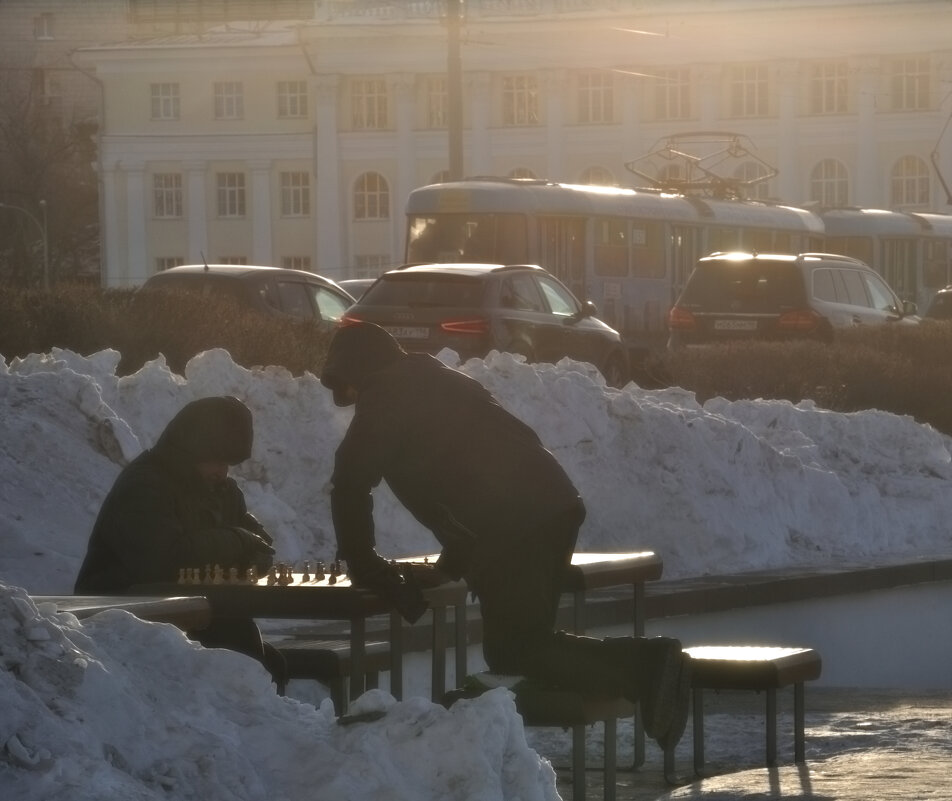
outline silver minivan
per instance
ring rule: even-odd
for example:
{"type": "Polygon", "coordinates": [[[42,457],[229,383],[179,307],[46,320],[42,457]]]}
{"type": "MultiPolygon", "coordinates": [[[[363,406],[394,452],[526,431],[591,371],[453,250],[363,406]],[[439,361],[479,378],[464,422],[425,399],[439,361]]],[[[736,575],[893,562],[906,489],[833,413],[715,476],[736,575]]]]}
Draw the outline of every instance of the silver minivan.
{"type": "Polygon", "coordinates": [[[901,301],[881,277],[863,262],[849,257],[826,253],[768,254],[729,252],[712,254],[700,260],[668,316],[669,347],[744,339],[777,340],[807,338],[830,341],[837,329],[893,323],[906,325],[919,323],[915,304],[901,301]]]}

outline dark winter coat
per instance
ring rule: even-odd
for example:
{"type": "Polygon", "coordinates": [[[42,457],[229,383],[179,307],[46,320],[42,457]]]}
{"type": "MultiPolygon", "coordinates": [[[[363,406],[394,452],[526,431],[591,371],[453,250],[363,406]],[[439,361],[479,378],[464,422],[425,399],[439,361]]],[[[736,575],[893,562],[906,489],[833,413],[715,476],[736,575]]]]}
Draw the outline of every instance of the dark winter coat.
{"type": "Polygon", "coordinates": [[[354,418],[336,454],[331,493],[333,518],[341,552],[355,578],[377,566],[371,492],[383,479],[406,508],[437,537],[443,548],[439,566],[449,576],[471,579],[490,569],[495,561],[526,551],[526,539],[544,534],[546,522],[583,509],[576,489],[553,455],[544,448],[534,431],[500,406],[481,384],[425,354],[405,354],[386,333],[365,325],[351,336],[342,328],[332,344],[322,381],[336,392],[346,383],[358,389],[354,418]]]}
{"type": "Polygon", "coordinates": [[[206,460],[235,464],[249,457],[252,436],[250,412],[235,398],[207,398],[188,404],[168,425],[154,447],[140,455],[121,472],[102,506],[90,538],[87,553],[76,582],[75,592],[86,594],[122,592],[139,583],[177,581],[180,568],[198,568],[218,564],[225,570],[233,566],[243,571],[253,564],[264,570],[271,564],[271,538],[246,507],[243,495],[234,480],[227,478],[219,487],[210,487],[201,478],[195,465],[206,460]]]}

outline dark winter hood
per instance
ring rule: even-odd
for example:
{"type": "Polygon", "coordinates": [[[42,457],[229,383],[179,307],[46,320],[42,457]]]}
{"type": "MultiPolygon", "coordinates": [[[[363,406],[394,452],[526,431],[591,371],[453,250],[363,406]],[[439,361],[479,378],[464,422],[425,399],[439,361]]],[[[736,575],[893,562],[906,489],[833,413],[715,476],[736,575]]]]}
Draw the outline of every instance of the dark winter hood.
{"type": "Polygon", "coordinates": [[[333,391],[335,404],[339,406],[352,405],[345,394],[348,386],[352,386],[359,391],[367,377],[402,358],[406,353],[391,335],[379,326],[369,323],[356,323],[339,329],[331,343],[321,377],[322,384],[333,391]]]}
{"type": "Polygon", "coordinates": [[[191,402],[181,409],[169,423],[159,438],[154,449],[164,456],[186,463],[219,462],[235,465],[250,458],[253,439],[252,415],[247,406],[235,397],[223,396],[202,398],[191,402]]]}

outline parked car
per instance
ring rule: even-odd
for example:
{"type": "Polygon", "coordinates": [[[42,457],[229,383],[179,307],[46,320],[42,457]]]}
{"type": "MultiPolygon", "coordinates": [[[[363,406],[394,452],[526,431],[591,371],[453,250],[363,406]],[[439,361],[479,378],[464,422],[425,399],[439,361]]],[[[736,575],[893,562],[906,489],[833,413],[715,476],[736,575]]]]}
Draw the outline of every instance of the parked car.
{"type": "Polygon", "coordinates": [[[197,292],[205,296],[231,296],[244,306],[266,314],[284,315],[305,320],[317,320],[326,323],[328,328],[335,328],[347,308],[354,304],[354,298],[333,281],[310,272],[265,266],[217,265],[190,265],[174,267],[152,275],[142,286],[140,291],[164,290],[197,292]]]}
{"type": "Polygon", "coordinates": [[[700,259],[669,315],[669,348],[742,339],[761,339],[776,340],[803,338],[831,341],[836,330],[850,327],[918,323],[915,304],[902,301],[876,272],[859,260],[834,254],[810,253],[796,255],[732,252],[714,254],[700,259]]]}
{"type": "Polygon", "coordinates": [[[935,320],[952,320],[952,286],[947,286],[936,293],[930,302],[924,316],[926,319],[935,320]]]}
{"type": "Polygon", "coordinates": [[[363,294],[377,279],[375,278],[356,278],[352,279],[346,279],[336,282],[356,299],[359,299],[363,294]]]}
{"type": "Polygon", "coordinates": [[[383,326],[408,350],[435,353],[447,347],[463,358],[482,357],[493,349],[524,355],[528,361],[555,362],[566,356],[596,365],[610,385],[619,386],[627,382],[629,374],[627,354],[619,333],[597,318],[593,303],[579,301],[560,281],[539,266],[453,263],[409,265],[384,273],[347,313],[343,321],[367,321],[383,326]]]}

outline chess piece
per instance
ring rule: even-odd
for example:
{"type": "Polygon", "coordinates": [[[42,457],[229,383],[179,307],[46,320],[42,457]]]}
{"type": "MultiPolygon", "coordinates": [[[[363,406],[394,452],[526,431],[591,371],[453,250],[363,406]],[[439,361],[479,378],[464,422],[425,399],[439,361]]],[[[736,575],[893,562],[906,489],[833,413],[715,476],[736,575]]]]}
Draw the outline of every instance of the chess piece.
{"type": "Polygon", "coordinates": [[[201,572],[200,568],[192,568],[192,576],[191,583],[195,585],[201,584],[201,572]]]}
{"type": "Polygon", "coordinates": [[[253,584],[257,584],[259,577],[256,565],[255,567],[253,564],[247,571],[247,577],[249,582],[253,584]]]}
{"type": "Polygon", "coordinates": [[[325,577],[325,567],[323,561],[318,560],[315,570],[314,580],[318,582],[323,581],[325,577]]]}
{"type": "Polygon", "coordinates": [[[206,564],[204,570],[203,578],[201,583],[207,585],[213,583],[212,568],[210,564],[206,564]]]}
{"type": "Polygon", "coordinates": [[[228,584],[235,584],[239,583],[238,568],[236,567],[230,567],[229,570],[228,584]]]}
{"type": "Polygon", "coordinates": [[[212,583],[215,585],[219,585],[224,583],[224,573],[220,564],[215,564],[213,571],[213,576],[212,583]]]}
{"type": "Polygon", "coordinates": [[[186,574],[186,568],[180,568],[179,571],[177,584],[182,585],[187,584],[188,582],[186,574]]]}
{"type": "Polygon", "coordinates": [[[267,576],[267,586],[274,586],[278,581],[277,570],[273,565],[269,570],[267,576]]]}
{"type": "Polygon", "coordinates": [[[301,578],[302,583],[308,583],[310,580],[310,561],[305,561],[304,563],[302,579],[301,578]]]}

